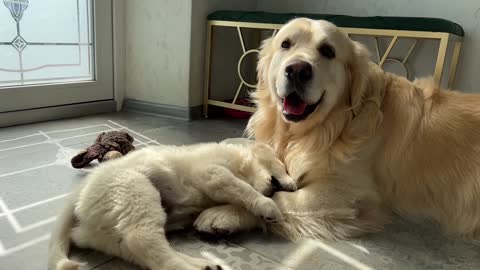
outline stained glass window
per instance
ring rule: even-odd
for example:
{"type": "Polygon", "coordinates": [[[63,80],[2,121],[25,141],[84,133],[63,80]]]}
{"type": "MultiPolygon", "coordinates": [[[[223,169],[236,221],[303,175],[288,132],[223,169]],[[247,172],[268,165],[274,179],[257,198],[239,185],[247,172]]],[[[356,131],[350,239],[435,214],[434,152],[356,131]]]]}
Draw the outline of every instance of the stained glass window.
{"type": "Polygon", "coordinates": [[[93,80],[94,70],[92,18],[92,0],[0,0],[0,23],[0,87],[72,81],[93,80]]]}

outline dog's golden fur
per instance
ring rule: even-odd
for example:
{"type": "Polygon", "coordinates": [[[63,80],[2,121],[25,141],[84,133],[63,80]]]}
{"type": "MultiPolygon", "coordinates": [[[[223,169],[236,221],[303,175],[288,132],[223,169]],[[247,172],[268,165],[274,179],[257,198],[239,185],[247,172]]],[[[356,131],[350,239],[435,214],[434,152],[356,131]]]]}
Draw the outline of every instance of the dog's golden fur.
{"type": "Polygon", "coordinates": [[[367,50],[330,23],[305,19],[296,19],[284,26],[275,37],[265,41],[260,53],[258,67],[258,89],[252,94],[258,109],[251,119],[247,128],[248,133],[258,140],[270,143],[285,163],[290,175],[299,182],[299,190],[292,193],[277,192],[274,199],[284,214],[285,222],[269,228],[293,240],[302,237],[348,237],[380,230],[389,219],[387,214],[392,210],[415,221],[429,219],[440,223],[447,232],[464,236],[477,236],[480,232],[480,95],[462,93],[437,88],[431,78],[411,82],[401,77],[385,72],[369,60],[367,50]],[[313,92],[325,88],[325,96],[341,94],[328,110],[321,106],[330,106],[327,100],[322,100],[314,112],[301,122],[288,122],[282,114],[281,91],[277,82],[290,58],[305,59],[314,65],[314,71],[323,69],[320,65],[340,65],[345,76],[332,73],[312,75],[317,76],[337,76],[345,82],[337,80],[329,85],[318,87],[312,85],[308,91],[313,92]],[[318,56],[317,43],[330,42],[336,50],[336,58],[325,61],[318,56]],[[286,51],[280,44],[287,39],[294,45],[286,51]]]}
{"type": "MultiPolygon", "coordinates": [[[[369,63],[366,49],[357,43],[345,38],[351,49],[350,58],[344,63],[348,79],[343,97],[326,116],[315,112],[306,119],[298,123],[290,123],[284,120],[275,102],[275,92],[267,81],[272,56],[278,48],[274,39],[267,40],[263,46],[258,67],[259,79],[258,88],[254,95],[258,110],[249,123],[248,130],[256,139],[271,143],[285,162],[291,175],[300,181],[300,191],[278,200],[286,211],[309,212],[327,209],[335,210],[340,204],[358,211],[354,219],[337,219],[334,230],[341,230],[346,225],[347,230],[339,235],[349,236],[352,225],[354,232],[380,228],[385,221],[384,205],[413,220],[430,219],[437,221],[449,232],[467,236],[476,236],[480,231],[480,96],[439,89],[430,78],[411,82],[395,75],[383,72],[376,64],[369,63]],[[311,193],[311,200],[317,202],[305,202],[299,208],[294,200],[302,200],[301,193],[311,193]]],[[[312,21],[302,19],[289,23],[298,27],[307,27],[312,21]]],[[[337,31],[330,31],[331,35],[342,35],[337,31]]]]}

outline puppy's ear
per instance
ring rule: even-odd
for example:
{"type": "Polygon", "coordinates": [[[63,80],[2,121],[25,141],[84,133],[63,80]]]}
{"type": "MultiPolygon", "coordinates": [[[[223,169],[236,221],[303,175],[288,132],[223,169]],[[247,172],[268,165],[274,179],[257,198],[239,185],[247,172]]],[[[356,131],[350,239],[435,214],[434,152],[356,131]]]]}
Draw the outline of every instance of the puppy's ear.
{"type": "Polygon", "coordinates": [[[352,46],[353,52],[349,62],[347,65],[347,69],[349,76],[349,80],[347,86],[347,90],[349,101],[349,105],[355,116],[360,111],[362,100],[366,90],[368,79],[368,67],[370,59],[369,58],[369,51],[361,44],[352,40],[352,46]]]}

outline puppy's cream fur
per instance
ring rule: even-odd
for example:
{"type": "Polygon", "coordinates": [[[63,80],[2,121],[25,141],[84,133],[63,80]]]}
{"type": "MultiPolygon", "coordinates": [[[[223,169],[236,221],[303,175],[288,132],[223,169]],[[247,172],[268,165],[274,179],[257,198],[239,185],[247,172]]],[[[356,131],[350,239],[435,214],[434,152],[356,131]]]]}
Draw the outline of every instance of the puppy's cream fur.
{"type": "MultiPolygon", "coordinates": [[[[391,209],[414,221],[429,219],[441,224],[447,233],[475,237],[480,233],[480,95],[462,93],[437,88],[431,78],[411,82],[401,77],[385,72],[369,61],[367,50],[330,23],[301,18],[291,21],[282,28],[276,36],[265,41],[260,54],[258,66],[258,87],[253,96],[258,108],[248,124],[248,132],[258,140],[272,145],[285,164],[290,175],[299,182],[299,190],[292,193],[276,193],[274,198],[285,218],[281,224],[270,225],[270,229],[292,239],[303,237],[348,237],[380,230],[389,219],[387,214],[391,209]],[[325,91],[325,96],[314,112],[304,120],[296,123],[287,121],[282,115],[283,69],[292,58],[313,63],[313,83],[306,88],[305,96],[315,102],[319,92],[325,91]],[[317,49],[325,41],[335,49],[336,56],[332,59],[324,59],[317,49]],[[280,44],[288,38],[293,45],[287,50],[281,48],[280,44]]],[[[201,219],[208,220],[226,214],[211,208],[211,217],[204,215],[201,219]]],[[[237,207],[233,219],[243,216],[254,217],[237,207]]],[[[230,230],[242,229],[240,225],[230,230]]]]}
{"type": "Polygon", "coordinates": [[[296,184],[286,173],[284,165],[276,158],[273,149],[265,144],[237,140],[235,144],[227,142],[202,144],[187,146],[157,146],[144,148],[130,153],[124,157],[104,163],[87,176],[84,184],[72,197],[59,221],[59,225],[52,237],[49,248],[49,269],[79,269],[80,263],[69,260],[67,256],[71,240],[79,247],[92,248],[116,256],[153,270],[176,269],[220,269],[222,268],[202,259],[195,259],[174,251],[165,238],[165,231],[180,229],[195,222],[196,216],[204,210],[217,205],[235,205],[268,222],[279,222],[282,216],[273,200],[262,195],[272,193],[272,176],[276,178],[281,186],[288,190],[296,190],[296,184]]]}

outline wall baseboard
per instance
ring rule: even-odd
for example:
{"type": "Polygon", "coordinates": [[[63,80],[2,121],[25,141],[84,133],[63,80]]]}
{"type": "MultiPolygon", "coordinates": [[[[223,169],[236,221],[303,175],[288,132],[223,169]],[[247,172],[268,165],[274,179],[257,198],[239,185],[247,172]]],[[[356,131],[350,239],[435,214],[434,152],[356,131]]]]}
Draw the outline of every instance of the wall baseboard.
{"type": "Polygon", "coordinates": [[[9,112],[0,113],[0,127],[5,127],[24,124],[34,123],[39,122],[84,116],[101,113],[114,112],[116,111],[116,104],[115,100],[106,100],[104,101],[98,101],[50,107],[26,110],[9,112]]]}
{"type": "Polygon", "coordinates": [[[129,111],[145,113],[157,115],[167,117],[175,118],[189,121],[201,118],[202,116],[202,106],[190,107],[182,107],[155,103],[130,99],[125,99],[122,107],[124,111],[129,111]]]}

